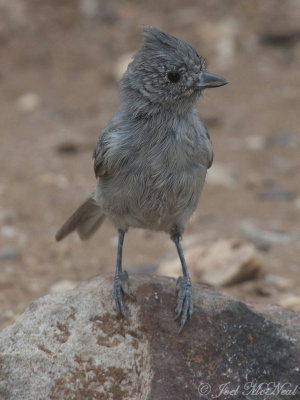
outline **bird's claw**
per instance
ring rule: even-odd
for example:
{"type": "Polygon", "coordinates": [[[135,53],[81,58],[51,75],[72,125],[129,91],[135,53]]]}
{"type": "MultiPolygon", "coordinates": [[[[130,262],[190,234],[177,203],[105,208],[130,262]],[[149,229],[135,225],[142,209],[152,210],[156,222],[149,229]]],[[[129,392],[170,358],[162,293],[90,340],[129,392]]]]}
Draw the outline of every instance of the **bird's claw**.
{"type": "Polygon", "coordinates": [[[179,334],[181,332],[187,320],[187,318],[192,316],[193,311],[192,288],[190,277],[180,276],[177,281],[176,287],[178,291],[178,295],[177,306],[175,310],[176,314],[176,320],[181,316],[181,321],[180,325],[179,334]]]}
{"type": "Polygon", "coordinates": [[[121,274],[116,273],[114,279],[114,297],[116,305],[118,315],[122,315],[125,317],[127,316],[123,297],[123,293],[127,294],[127,295],[131,296],[129,288],[128,275],[127,271],[124,271],[120,273],[121,274]]]}

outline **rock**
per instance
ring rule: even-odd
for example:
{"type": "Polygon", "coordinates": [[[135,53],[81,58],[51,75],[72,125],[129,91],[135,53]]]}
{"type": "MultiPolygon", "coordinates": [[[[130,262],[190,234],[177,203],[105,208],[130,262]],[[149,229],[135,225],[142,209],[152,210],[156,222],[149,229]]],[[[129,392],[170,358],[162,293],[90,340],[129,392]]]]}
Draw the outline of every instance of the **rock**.
{"type": "Polygon", "coordinates": [[[22,95],[18,98],[17,102],[17,106],[20,111],[25,112],[30,112],[34,111],[39,107],[40,103],[40,97],[38,94],[31,92],[22,95]]]}
{"type": "Polygon", "coordinates": [[[279,186],[275,186],[273,187],[266,187],[259,190],[256,194],[257,198],[261,200],[279,200],[288,201],[294,198],[296,193],[286,188],[279,186]]]}
{"type": "MultiPolygon", "coordinates": [[[[248,292],[256,295],[263,296],[267,297],[272,296],[278,299],[278,293],[283,291],[289,292],[295,283],[290,279],[285,277],[272,274],[267,274],[257,281],[253,282],[253,286],[248,288],[248,292]]],[[[283,306],[277,299],[275,303],[277,303],[283,306]]]]}
{"type": "Polygon", "coordinates": [[[263,45],[279,47],[286,49],[287,48],[295,45],[300,39],[300,30],[295,30],[297,31],[280,32],[276,31],[277,32],[268,32],[262,35],[261,40],[261,42],[263,45]]]}
{"type": "Polygon", "coordinates": [[[13,238],[17,235],[17,231],[13,226],[7,225],[5,225],[0,228],[0,232],[1,236],[8,238],[13,238]]]}
{"type": "Polygon", "coordinates": [[[255,135],[254,134],[247,136],[245,139],[245,145],[246,149],[253,150],[261,150],[265,147],[265,143],[266,141],[264,136],[262,135],[255,135]]]}
{"type": "Polygon", "coordinates": [[[269,136],[268,140],[268,144],[273,145],[271,146],[286,147],[292,147],[296,145],[295,140],[295,138],[293,134],[288,132],[279,132],[271,136],[269,136]]]}
{"type": "Polygon", "coordinates": [[[13,246],[9,245],[5,246],[0,250],[0,259],[7,260],[12,260],[10,261],[16,260],[20,258],[21,254],[19,249],[13,246]]]}
{"type": "Polygon", "coordinates": [[[117,16],[116,8],[114,2],[109,2],[101,0],[78,0],[78,7],[81,14],[85,17],[92,19],[97,19],[101,21],[108,21],[115,20],[117,16]]]}
{"type": "MultiPolygon", "coordinates": [[[[197,285],[194,286],[194,314],[192,320],[188,322],[182,333],[178,336],[178,323],[174,321],[175,295],[175,281],[170,278],[140,275],[133,275],[129,277],[134,300],[127,299],[128,321],[116,317],[112,293],[113,276],[103,276],[84,283],[74,290],[48,295],[33,302],[16,322],[0,334],[0,400],[38,400],[69,400],[73,399],[96,400],[108,399],[117,400],[148,400],[199,399],[206,392],[210,398],[217,395],[220,400],[229,399],[227,395],[220,393],[221,385],[230,382],[230,387],[238,393],[238,400],[249,399],[253,396],[244,393],[252,385],[267,385],[273,382],[295,391],[299,382],[300,344],[300,314],[272,305],[246,304],[230,298],[215,290],[197,285]]],[[[272,400],[283,399],[280,393],[272,395],[272,400]]],[[[290,394],[289,399],[297,399],[290,394]]]]}
{"type": "Polygon", "coordinates": [[[128,65],[132,60],[133,53],[126,53],[124,54],[122,54],[117,61],[113,70],[113,75],[116,80],[119,81],[122,77],[126,70],[128,65]]]}
{"type": "Polygon", "coordinates": [[[259,228],[255,227],[251,221],[243,220],[241,225],[241,229],[246,238],[251,241],[259,248],[263,249],[268,248],[269,245],[274,243],[287,244],[300,240],[300,234],[290,234],[282,232],[276,232],[264,230],[259,228]]]}
{"type": "Polygon", "coordinates": [[[55,150],[59,153],[65,155],[72,155],[77,154],[80,150],[80,145],[74,142],[70,141],[65,141],[57,145],[55,150]]]}
{"type": "Polygon", "coordinates": [[[79,0],[78,4],[80,12],[85,16],[91,18],[97,17],[101,15],[101,2],[98,0],[79,0]]]}
{"type": "Polygon", "coordinates": [[[293,286],[293,281],[290,279],[286,277],[272,274],[267,274],[264,278],[264,280],[267,285],[271,285],[272,287],[277,289],[278,291],[282,291],[287,290],[293,286]]]}
{"type": "MultiPolygon", "coordinates": [[[[241,282],[256,277],[261,269],[261,261],[257,251],[252,244],[242,243],[232,239],[227,240],[221,240],[213,242],[198,244],[185,250],[185,256],[192,280],[204,283],[214,286],[226,286],[241,282]]],[[[160,274],[178,277],[181,273],[181,265],[177,256],[173,261],[165,261],[159,267],[158,271],[160,274]]]]}
{"type": "Polygon", "coordinates": [[[245,185],[247,189],[252,190],[257,190],[261,185],[262,178],[260,173],[259,173],[255,171],[250,171],[246,176],[246,178],[245,185]]]}
{"type": "Polygon", "coordinates": [[[300,313],[300,296],[294,295],[285,295],[278,300],[278,304],[283,307],[291,309],[299,313],[300,313]]]}
{"type": "Polygon", "coordinates": [[[272,165],[275,170],[284,175],[286,175],[288,176],[293,173],[293,171],[295,168],[294,162],[290,159],[285,158],[276,156],[272,161],[272,165]]]}
{"type": "Polygon", "coordinates": [[[294,205],[296,209],[300,211],[300,197],[297,197],[294,201],[294,205]]]}
{"type": "Polygon", "coordinates": [[[61,174],[49,172],[45,172],[47,173],[40,174],[39,178],[41,182],[45,185],[49,186],[50,185],[56,185],[56,186],[61,188],[65,188],[70,185],[70,182],[66,176],[61,174]]]}

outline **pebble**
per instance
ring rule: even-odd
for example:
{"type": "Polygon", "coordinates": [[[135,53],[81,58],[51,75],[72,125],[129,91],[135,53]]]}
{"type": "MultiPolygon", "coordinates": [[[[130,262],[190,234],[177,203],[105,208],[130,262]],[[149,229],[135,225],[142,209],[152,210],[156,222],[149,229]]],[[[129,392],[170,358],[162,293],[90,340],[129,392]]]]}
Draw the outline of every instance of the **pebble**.
{"type": "Polygon", "coordinates": [[[264,279],[265,283],[271,285],[280,291],[283,291],[288,289],[292,287],[293,285],[293,281],[290,279],[282,276],[271,274],[267,274],[264,279]]]}
{"type": "Polygon", "coordinates": [[[61,292],[74,289],[78,284],[79,283],[74,281],[68,280],[62,280],[58,281],[51,286],[49,290],[50,293],[54,293],[61,292]]]}
{"type": "Polygon", "coordinates": [[[246,177],[245,184],[248,189],[253,190],[257,190],[261,185],[261,181],[262,179],[261,174],[255,171],[250,171],[246,177]]]}
{"type": "Polygon", "coordinates": [[[39,106],[41,101],[40,97],[37,93],[31,92],[22,95],[18,98],[17,103],[16,103],[19,110],[26,113],[35,111],[39,106]]]}
{"type": "Polygon", "coordinates": [[[40,174],[40,179],[42,183],[47,185],[47,186],[51,184],[55,185],[60,188],[64,188],[68,186],[70,183],[66,176],[65,176],[61,174],[56,174],[49,172],[41,175],[40,174]]]}
{"type": "Polygon", "coordinates": [[[280,200],[285,201],[292,200],[295,196],[295,192],[288,189],[284,187],[276,186],[274,187],[267,187],[263,188],[256,192],[256,197],[261,200],[280,200]]]}
{"type": "Polygon", "coordinates": [[[78,153],[80,149],[80,147],[77,143],[69,141],[66,141],[61,143],[56,146],[56,150],[58,153],[65,154],[69,155],[70,153],[72,155],[78,153]]]}
{"type": "Polygon", "coordinates": [[[294,201],[294,205],[297,210],[300,211],[300,197],[297,197],[294,201]]]}
{"type": "Polygon", "coordinates": [[[12,238],[16,236],[17,235],[17,231],[16,230],[13,226],[5,225],[0,228],[0,232],[2,236],[8,238],[12,238]]]}
{"type": "Polygon", "coordinates": [[[250,150],[262,150],[265,146],[265,137],[261,135],[249,135],[251,136],[247,136],[245,140],[245,147],[250,150]]]}
{"type": "Polygon", "coordinates": [[[91,19],[110,20],[114,20],[116,17],[116,8],[114,2],[105,1],[97,0],[79,0],[78,3],[78,7],[80,12],[86,17],[91,19]]]}
{"type": "Polygon", "coordinates": [[[291,309],[297,312],[300,312],[300,296],[294,295],[287,295],[285,296],[284,296],[277,301],[280,306],[291,309]]]}
{"type": "Polygon", "coordinates": [[[219,163],[213,163],[212,167],[210,168],[208,172],[206,181],[208,184],[217,185],[221,185],[229,189],[235,188],[236,184],[236,180],[233,175],[231,167],[227,165],[219,163]]]}
{"type": "Polygon", "coordinates": [[[126,70],[128,65],[132,60],[132,53],[126,53],[122,55],[121,55],[117,61],[113,70],[113,74],[115,79],[118,81],[121,79],[126,70]]]}
{"type": "Polygon", "coordinates": [[[277,232],[269,231],[255,227],[251,221],[245,220],[241,224],[241,229],[243,233],[246,238],[254,243],[258,248],[262,248],[267,247],[271,244],[275,243],[284,244],[289,244],[296,241],[300,240],[300,234],[290,234],[282,232],[277,232]]]}
{"type": "Polygon", "coordinates": [[[291,160],[281,157],[277,157],[272,160],[272,164],[274,168],[275,169],[280,173],[284,175],[289,175],[294,172],[293,171],[294,164],[291,161],[291,160]]]}
{"type": "Polygon", "coordinates": [[[281,147],[289,147],[294,145],[295,144],[295,140],[293,135],[291,133],[287,132],[280,132],[276,134],[271,136],[268,138],[268,142],[272,145],[278,146],[281,147]]]}
{"type": "Polygon", "coordinates": [[[20,258],[21,254],[19,249],[13,246],[9,245],[7,245],[2,248],[0,252],[0,258],[4,260],[16,260],[20,258]]]}

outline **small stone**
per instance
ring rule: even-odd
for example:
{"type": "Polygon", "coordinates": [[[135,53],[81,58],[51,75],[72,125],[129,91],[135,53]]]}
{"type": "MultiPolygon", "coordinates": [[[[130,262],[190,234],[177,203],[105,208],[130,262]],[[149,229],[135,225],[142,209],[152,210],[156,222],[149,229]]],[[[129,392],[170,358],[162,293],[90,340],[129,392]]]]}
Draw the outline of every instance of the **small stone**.
{"type": "Polygon", "coordinates": [[[99,0],[79,0],[78,4],[80,12],[85,16],[91,18],[93,18],[99,16],[101,11],[101,5],[99,0]]]}
{"type": "Polygon", "coordinates": [[[262,200],[283,200],[281,201],[289,200],[293,199],[295,196],[295,192],[283,187],[277,186],[273,187],[267,187],[260,190],[256,193],[256,197],[262,200]]]}
{"type": "Polygon", "coordinates": [[[121,79],[126,70],[128,65],[132,60],[132,53],[126,53],[122,55],[121,55],[117,61],[116,63],[113,71],[115,79],[118,81],[121,79]]]}
{"type": "Polygon", "coordinates": [[[79,10],[84,16],[91,19],[110,20],[114,20],[116,17],[116,8],[114,2],[105,1],[101,0],[79,0],[78,4],[79,10]]]}
{"type": "Polygon", "coordinates": [[[62,292],[68,290],[73,290],[78,284],[79,283],[74,281],[68,280],[60,280],[52,285],[49,290],[49,293],[55,293],[62,292]]]}
{"type": "MultiPolygon", "coordinates": [[[[192,279],[204,283],[215,286],[227,286],[255,278],[258,274],[262,267],[260,257],[252,244],[246,243],[242,243],[231,238],[230,240],[220,240],[215,242],[211,242],[194,246],[185,250],[185,257],[190,273],[192,279]]],[[[158,273],[171,276],[177,276],[181,275],[181,263],[176,257],[174,260],[164,262],[159,266],[158,273]]]]}
{"type": "Polygon", "coordinates": [[[78,153],[80,149],[80,146],[76,143],[69,141],[65,141],[56,146],[56,151],[59,153],[68,155],[72,155],[78,153]]]}
{"type": "Polygon", "coordinates": [[[277,301],[280,306],[291,309],[299,313],[300,311],[300,296],[294,295],[287,295],[285,296],[284,296],[277,301]]]}
{"type": "Polygon", "coordinates": [[[271,136],[268,138],[268,142],[272,145],[278,146],[281,147],[290,147],[294,145],[295,144],[295,140],[294,136],[290,133],[286,132],[280,132],[276,134],[271,136]]]}
{"type": "Polygon", "coordinates": [[[249,135],[251,136],[247,136],[245,140],[245,145],[247,149],[252,150],[262,150],[265,146],[265,137],[261,135],[249,135]]]}
{"type": "Polygon", "coordinates": [[[262,248],[269,245],[273,243],[289,244],[300,239],[300,234],[290,234],[282,232],[277,232],[269,231],[255,227],[251,221],[246,220],[242,222],[241,227],[242,231],[246,238],[254,243],[257,247],[262,248]]]}
{"type": "Polygon", "coordinates": [[[4,260],[15,260],[19,259],[21,254],[19,249],[13,246],[8,245],[4,247],[3,247],[0,252],[0,258],[4,260]]]}
{"type": "Polygon", "coordinates": [[[48,186],[48,185],[52,184],[57,186],[58,187],[63,188],[67,187],[70,183],[66,176],[60,174],[48,172],[39,176],[41,181],[42,182],[48,186]]]}
{"type": "Polygon", "coordinates": [[[17,105],[18,109],[22,112],[32,112],[36,110],[39,107],[40,103],[40,96],[36,93],[30,92],[20,96],[17,101],[17,105]]]}
{"type": "Polygon", "coordinates": [[[218,163],[213,163],[212,167],[208,170],[207,178],[206,181],[208,184],[217,185],[221,185],[226,187],[229,189],[234,188],[236,185],[236,181],[233,175],[232,170],[230,166],[218,163]]]}
{"type": "Polygon", "coordinates": [[[299,41],[300,34],[299,30],[294,30],[296,31],[281,32],[275,31],[277,32],[267,32],[262,35],[260,39],[261,43],[268,46],[280,47],[286,50],[287,48],[292,46],[296,44],[297,41],[299,41]]]}
{"type": "Polygon", "coordinates": [[[279,291],[283,291],[288,289],[292,287],[293,286],[293,282],[291,279],[281,276],[271,274],[267,274],[264,279],[264,280],[267,285],[271,285],[274,287],[279,291]]]}
{"type": "Polygon", "coordinates": [[[216,43],[216,44],[215,48],[217,56],[217,61],[220,66],[223,63],[222,67],[224,68],[224,66],[228,67],[233,63],[235,54],[236,52],[236,41],[234,37],[230,35],[223,37],[216,43]]]}
{"type": "Polygon", "coordinates": [[[277,290],[271,285],[266,283],[267,282],[259,281],[253,288],[252,293],[255,293],[253,294],[258,295],[264,297],[269,297],[273,296],[277,294],[277,290]]]}
{"type": "Polygon", "coordinates": [[[40,292],[41,288],[41,283],[39,279],[34,278],[30,280],[29,280],[26,285],[26,289],[34,293],[40,292]]]}
{"type": "Polygon", "coordinates": [[[258,172],[252,171],[246,176],[246,180],[245,184],[248,189],[253,190],[258,189],[261,185],[261,181],[262,177],[261,176],[258,172]]]}
{"type": "Polygon", "coordinates": [[[294,201],[294,205],[296,209],[300,211],[300,197],[296,198],[294,201]]]}
{"type": "Polygon", "coordinates": [[[2,236],[8,238],[12,238],[16,236],[17,235],[17,231],[16,230],[13,226],[6,225],[1,227],[0,232],[2,236]]]}
{"type": "Polygon", "coordinates": [[[285,175],[289,175],[293,169],[294,165],[292,161],[291,160],[280,157],[277,157],[272,160],[272,164],[276,170],[280,173],[285,175]]]}

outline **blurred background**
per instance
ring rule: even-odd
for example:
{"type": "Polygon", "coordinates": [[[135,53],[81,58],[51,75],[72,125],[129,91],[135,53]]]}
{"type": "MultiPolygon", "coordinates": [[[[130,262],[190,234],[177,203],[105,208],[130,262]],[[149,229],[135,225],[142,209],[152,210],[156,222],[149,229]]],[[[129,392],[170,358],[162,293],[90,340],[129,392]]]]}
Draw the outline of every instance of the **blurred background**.
{"type": "MultiPolygon", "coordinates": [[[[300,69],[300,2],[296,0],[210,0],[137,1],[109,0],[0,0],[0,299],[0,328],[13,322],[31,300],[47,293],[69,288],[97,274],[115,271],[117,232],[107,220],[91,241],[81,243],[76,234],[57,244],[54,239],[55,231],[92,190],[94,183],[92,152],[101,129],[118,108],[118,81],[141,40],[140,24],[153,25],[190,43],[206,58],[209,72],[226,77],[231,84],[216,90],[208,90],[196,106],[210,133],[215,150],[214,165],[209,173],[199,206],[187,227],[183,242],[193,279],[217,286],[239,298],[276,303],[300,311],[300,229],[299,224],[300,202],[299,177],[300,69]],[[210,275],[207,266],[216,272],[210,275]]],[[[166,234],[132,230],[125,237],[124,266],[130,271],[176,273],[176,250],[166,234]]]]}

